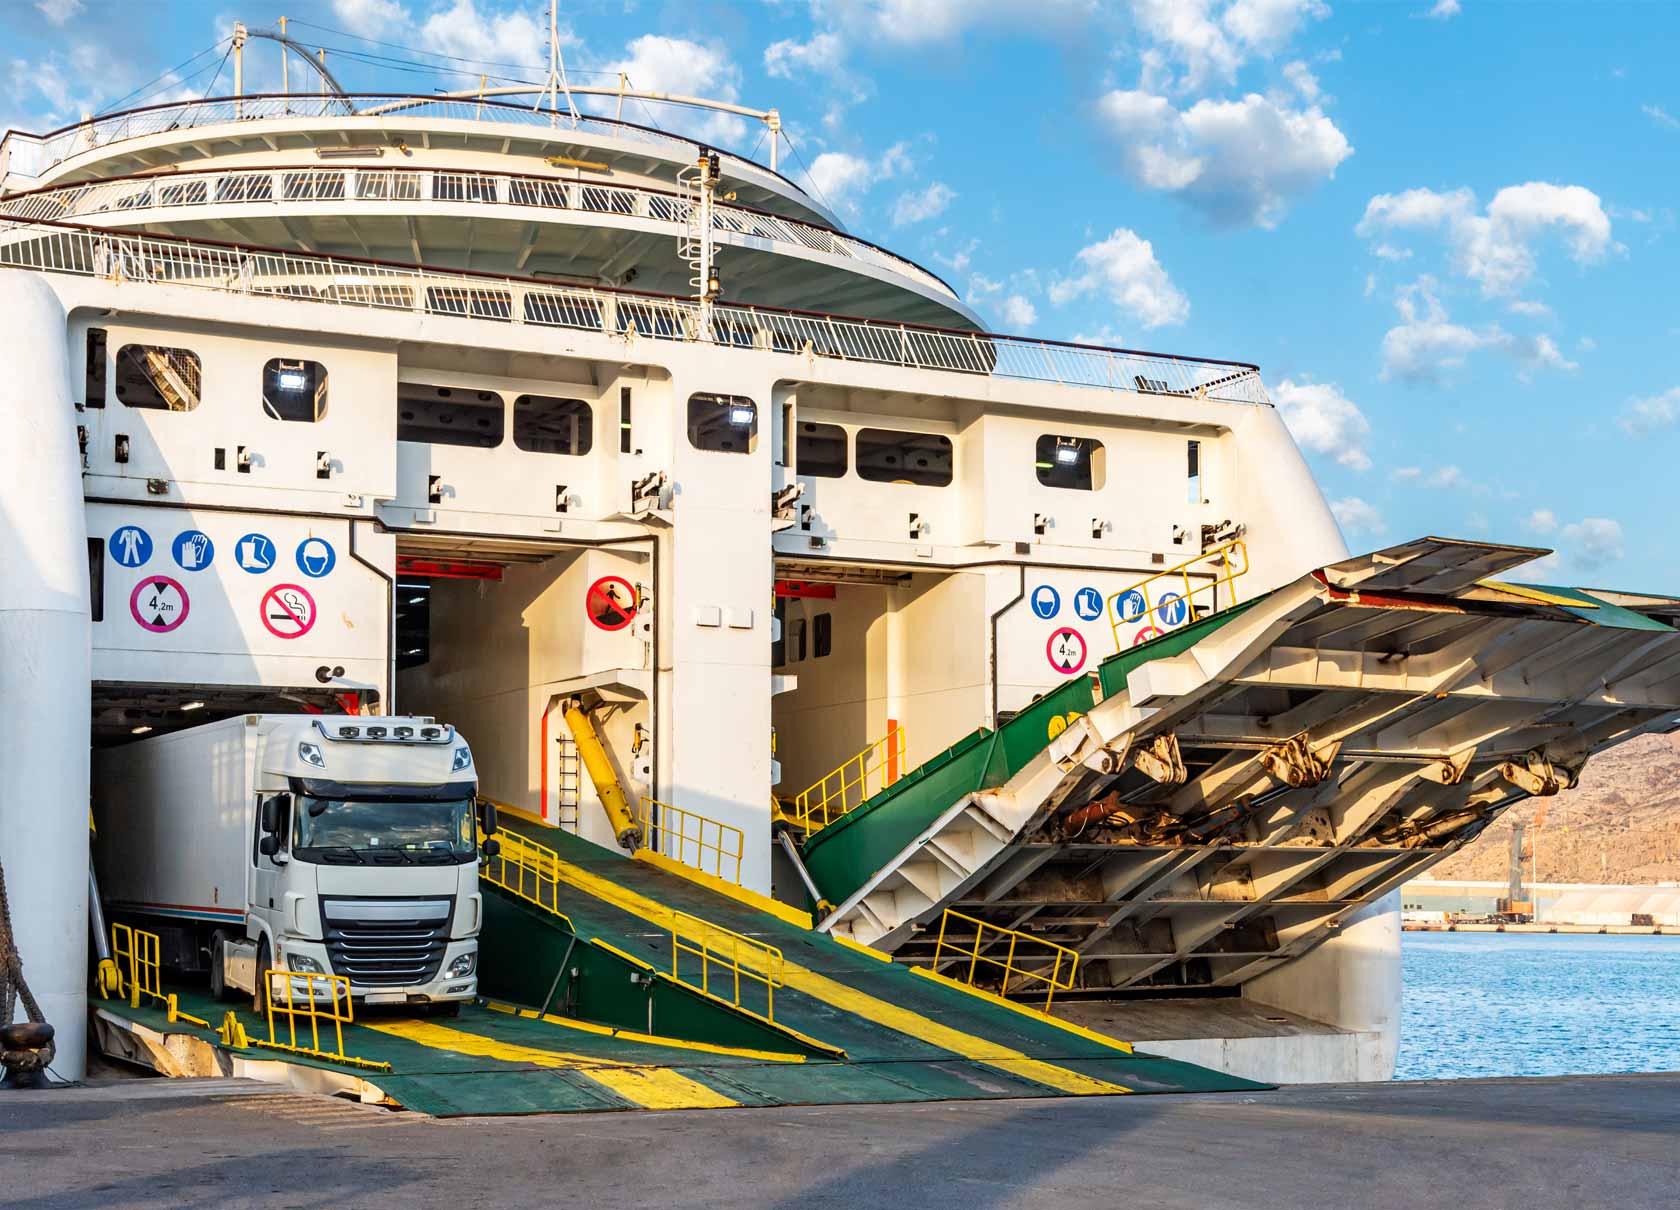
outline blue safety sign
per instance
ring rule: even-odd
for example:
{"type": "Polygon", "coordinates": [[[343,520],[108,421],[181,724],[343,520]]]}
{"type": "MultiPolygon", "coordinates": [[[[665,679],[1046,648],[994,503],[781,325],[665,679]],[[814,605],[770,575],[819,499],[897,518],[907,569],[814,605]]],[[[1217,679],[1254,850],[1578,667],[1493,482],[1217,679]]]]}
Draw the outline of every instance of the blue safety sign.
{"type": "Polygon", "coordinates": [[[1078,617],[1085,621],[1094,621],[1103,615],[1103,599],[1096,589],[1088,586],[1079,589],[1073,599],[1073,607],[1078,617]]]}
{"type": "Polygon", "coordinates": [[[1174,593],[1164,593],[1156,609],[1156,614],[1164,627],[1175,627],[1184,622],[1188,613],[1188,605],[1185,599],[1174,593]]]}
{"type": "Polygon", "coordinates": [[[1147,610],[1147,604],[1143,595],[1138,589],[1131,589],[1121,596],[1117,604],[1118,617],[1121,622],[1130,623],[1142,620],[1147,610]]]}
{"type": "Polygon", "coordinates": [[[266,536],[256,533],[248,533],[239,539],[235,551],[235,561],[242,570],[252,574],[260,574],[271,570],[275,563],[276,549],[272,540],[266,536]]]}
{"type": "Polygon", "coordinates": [[[147,563],[151,556],[153,548],[152,540],[146,531],[136,525],[123,525],[112,534],[109,547],[113,558],[122,566],[132,568],[140,567],[147,563]]]}
{"type": "Polygon", "coordinates": [[[311,537],[301,542],[296,551],[296,561],[299,568],[304,574],[313,578],[320,578],[330,574],[336,563],[336,554],[332,546],[325,540],[317,537],[311,537]]]}
{"type": "Polygon", "coordinates": [[[1031,608],[1038,618],[1047,620],[1055,617],[1060,611],[1060,596],[1056,589],[1048,585],[1040,585],[1033,590],[1030,600],[1031,608]]]}
{"type": "Polygon", "coordinates": [[[200,530],[187,530],[176,536],[172,545],[173,558],[183,570],[193,571],[202,570],[209,567],[214,557],[214,545],[212,540],[200,530]]]}

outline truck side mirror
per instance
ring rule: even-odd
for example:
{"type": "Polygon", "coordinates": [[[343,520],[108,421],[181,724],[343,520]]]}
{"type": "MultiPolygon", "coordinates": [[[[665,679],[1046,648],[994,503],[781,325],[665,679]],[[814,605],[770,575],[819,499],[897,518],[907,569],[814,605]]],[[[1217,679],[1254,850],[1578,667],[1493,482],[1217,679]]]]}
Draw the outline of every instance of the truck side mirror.
{"type": "Polygon", "coordinates": [[[490,858],[494,858],[499,855],[501,848],[500,841],[493,838],[489,838],[484,841],[482,845],[482,851],[485,857],[490,858]]]}
{"type": "Polygon", "coordinates": [[[483,812],[482,831],[485,836],[490,836],[498,830],[498,816],[496,804],[485,799],[483,812]]]}
{"type": "Polygon", "coordinates": [[[279,852],[279,838],[271,832],[263,836],[259,842],[258,848],[261,854],[272,858],[279,852]]]}
{"type": "Polygon", "coordinates": [[[273,834],[281,830],[291,805],[291,796],[287,794],[277,794],[266,799],[262,804],[260,821],[262,832],[273,834]]]}

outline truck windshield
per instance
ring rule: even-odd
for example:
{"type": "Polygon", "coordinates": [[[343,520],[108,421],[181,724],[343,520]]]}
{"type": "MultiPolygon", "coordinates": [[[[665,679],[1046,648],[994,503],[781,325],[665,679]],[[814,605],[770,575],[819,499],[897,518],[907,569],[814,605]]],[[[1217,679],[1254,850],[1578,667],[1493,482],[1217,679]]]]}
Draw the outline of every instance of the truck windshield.
{"type": "Polygon", "coordinates": [[[471,799],[430,802],[391,800],[367,801],[299,795],[294,816],[293,856],[315,864],[441,864],[466,862],[476,858],[476,823],[471,799]]]}

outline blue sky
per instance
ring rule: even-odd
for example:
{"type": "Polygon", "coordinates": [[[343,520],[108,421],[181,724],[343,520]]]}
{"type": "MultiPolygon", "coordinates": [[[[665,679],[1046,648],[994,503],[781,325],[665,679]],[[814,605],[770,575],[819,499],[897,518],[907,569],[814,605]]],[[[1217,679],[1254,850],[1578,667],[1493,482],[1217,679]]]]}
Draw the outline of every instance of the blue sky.
{"type": "MultiPolygon", "coordinates": [[[[1358,549],[1432,533],[1557,547],[1559,555],[1535,577],[1680,594],[1680,547],[1668,528],[1680,433],[1680,369],[1662,358],[1678,336],[1675,179],[1680,103],[1670,52],[1680,35],[1680,5],[1427,0],[1355,3],[1308,0],[785,0],[772,3],[573,3],[561,4],[568,67],[580,81],[623,69],[637,88],[711,95],[782,111],[796,153],[786,157],[858,232],[935,268],[1002,330],[1257,362],[1358,549]]],[[[222,55],[218,48],[151,86],[151,77],[224,39],[235,18],[266,26],[276,14],[232,3],[0,0],[0,125],[43,130],[115,104],[203,94],[222,55]]],[[[284,0],[296,38],[329,48],[329,62],[353,90],[462,88],[479,74],[528,77],[546,63],[543,0],[284,0]],[[421,62],[373,64],[349,51],[421,62]]],[[[762,136],[751,124],[665,109],[626,115],[749,150],[762,136]]],[[[272,46],[248,52],[248,89],[278,86],[272,46]]]]}

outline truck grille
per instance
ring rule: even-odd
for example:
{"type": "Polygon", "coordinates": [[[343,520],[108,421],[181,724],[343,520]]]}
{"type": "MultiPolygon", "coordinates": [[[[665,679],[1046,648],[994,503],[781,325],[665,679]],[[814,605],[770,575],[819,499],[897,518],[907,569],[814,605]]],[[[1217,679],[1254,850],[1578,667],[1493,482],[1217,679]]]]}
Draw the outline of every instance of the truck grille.
{"type": "Polygon", "coordinates": [[[435,978],[448,943],[454,910],[454,897],[431,900],[393,899],[323,899],[322,912],[326,945],[333,973],[349,977],[353,991],[423,984],[435,978]]]}

